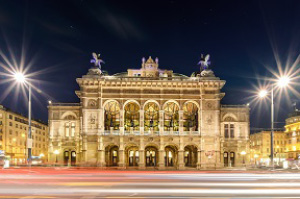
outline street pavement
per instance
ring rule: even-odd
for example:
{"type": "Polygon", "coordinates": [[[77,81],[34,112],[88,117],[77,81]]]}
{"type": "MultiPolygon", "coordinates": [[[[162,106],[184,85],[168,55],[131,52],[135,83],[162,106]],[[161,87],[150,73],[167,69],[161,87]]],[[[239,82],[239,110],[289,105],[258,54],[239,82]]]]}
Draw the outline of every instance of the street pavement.
{"type": "Polygon", "coordinates": [[[108,170],[89,169],[85,168],[80,169],[58,168],[20,168],[16,169],[10,169],[0,170],[0,198],[63,198],[87,199],[98,198],[156,198],[204,198],[208,199],[215,198],[282,198],[300,198],[300,173],[296,171],[260,171],[262,170],[248,171],[239,170],[231,171],[130,171],[108,170]]]}

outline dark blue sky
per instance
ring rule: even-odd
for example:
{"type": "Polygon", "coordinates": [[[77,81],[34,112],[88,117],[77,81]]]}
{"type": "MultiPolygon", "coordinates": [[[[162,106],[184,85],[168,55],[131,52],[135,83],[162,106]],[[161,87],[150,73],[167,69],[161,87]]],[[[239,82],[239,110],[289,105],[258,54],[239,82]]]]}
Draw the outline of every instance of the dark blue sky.
{"type": "MultiPolygon", "coordinates": [[[[35,76],[35,85],[42,90],[42,94],[35,93],[36,98],[33,102],[33,116],[47,121],[47,112],[46,103],[49,98],[58,102],[79,102],[74,92],[78,87],[74,78],[80,77],[86,73],[90,66],[91,52],[99,52],[105,63],[102,70],[107,70],[111,74],[124,71],[128,68],[139,68],[142,56],[160,57],[160,68],[172,69],[176,72],[188,75],[200,69],[197,64],[201,53],[211,53],[212,68],[217,76],[227,81],[223,91],[227,93],[223,100],[223,104],[245,104],[252,100],[248,97],[255,94],[249,92],[258,84],[257,76],[273,77],[266,65],[273,70],[278,71],[274,55],[278,55],[283,67],[290,66],[296,59],[300,52],[300,1],[210,1],[91,1],[87,0],[59,1],[12,1],[1,0],[0,5],[0,26],[1,30],[0,45],[1,52],[12,60],[10,55],[14,54],[17,61],[20,60],[22,45],[26,50],[26,64],[33,63],[28,72],[45,70],[44,73],[35,76]],[[9,47],[14,51],[9,53],[9,47]]],[[[270,110],[265,104],[260,112],[258,106],[251,102],[251,127],[268,127],[270,110]]],[[[0,97],[0,103],[16,111],[26,114],[26,104],[21,94],[16,98],[12,91],[7,97],[0,97]]],[[[292,110],[291,101],[284,98],[289,98],[293,101],[299,100],[299,96],[290,94],[283,97],[280,104],[276,103],[276,121],[283,122],[288,113],[292,110]]],[[[0,84],[1,94],[8,88],[7,84],[0,84]]],[[[299,84],[294,87],[299,93],[299,84]]],[[[5,63],[2,55],[0,62],[5,63]]],[[[6,77],[1,75],[2,82],[6,77]]],[[[6,72],[2,67],[0,72],[6,72]]]]}

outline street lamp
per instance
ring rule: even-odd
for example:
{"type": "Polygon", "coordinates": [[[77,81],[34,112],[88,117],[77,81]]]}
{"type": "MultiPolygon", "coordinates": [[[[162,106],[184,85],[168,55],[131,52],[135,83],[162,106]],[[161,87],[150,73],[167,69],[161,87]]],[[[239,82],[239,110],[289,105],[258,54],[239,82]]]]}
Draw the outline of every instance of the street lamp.
{"type": "MultiPolygon", "coordinates": [[[[271,85],[271,152],[270,156],[272,168],[274,169],[274,133],[274,86],[277,86],[281,88],[288,86],[288,85],[290,82],[290,78],[287,76],[282,76],[277,80],[277,84],[273,85],[271,85]]],[[[258,95],[260,98],[264,98],[268,95],[268,91],[266,90],[261,90],[258,94],[258,95]]]]}
{"type": "Polygon", "coordinates": [[[57,156],[59,154],[59,150],[55,150],[54,153],[56,156],[55,155],[56,159],[55,161],[57,165],[58,161],[57,156]]]}
{"type": "MultiPolygon", "coordinates": [[[[28,95],[28,135],[27,142],[28,156],[27,161],[29,166],[31,166],[32,155],[31,153],[32,145],[32,141],[31,124],[31,86],[28,82],[27,86],[28,85],[29,94],[28,95]]],[[[26,78],[24,74],[19,72],[18,72],[14,74],[14,79],[19,83],[20,83],[24,85],[26,84],[26,78]]]]}
{"type": "Polygon", "coordinates": [[[240,153],[243,157],[243,164],[245,167],[245,159],[246,151],[243,151],[240,153]]]}

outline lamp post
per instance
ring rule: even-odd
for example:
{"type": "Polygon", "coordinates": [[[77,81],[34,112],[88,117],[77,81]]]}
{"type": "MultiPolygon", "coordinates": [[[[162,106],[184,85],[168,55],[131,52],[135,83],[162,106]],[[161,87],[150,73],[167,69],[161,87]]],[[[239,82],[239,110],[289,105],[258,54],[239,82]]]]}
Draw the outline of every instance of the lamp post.
{"type": "Polygon", "coordinates": [[[57,156],[59,154],[59,150],[55,150],[54,152],[55,156],[55,162],[57,165],[58,161],[57,156]]]}
{"type": "MultiPolygon", "coordinates": [[[[31,123],[31,86],[28,82],[27,86],[28,84],[28,131],[27,144],[28,154],[27,160],[28,166],[31,166],[32,154],[32,140],[31,123]]],[[[24,74],[18,72],[14,74],[14,79],[19,83],[26,85],[26,76],[25,78],[24,74]]]]}
{"type": "Polygon", "coordinates": [[[245,166],[245,159],[246,151],[243,151],[240,153],[243,157],[243,166],[245,166]]]}
{"type": "MultiPolygon", "coordinates": [[[[274,85],[275,84],[271,85],[271,136],[271,153],[270,155],[271,165],[274,170],[274,85]]],[[[278,86],[282,88],[288,86],[289,82],[290,82],[290,78],[286,76],[281,76],[277,81],[277,86],[278,86]]],[[[261,90],[259,93],[259,97],[262,98],[266,97],[268,93],[267,90],[261,90]]]]}

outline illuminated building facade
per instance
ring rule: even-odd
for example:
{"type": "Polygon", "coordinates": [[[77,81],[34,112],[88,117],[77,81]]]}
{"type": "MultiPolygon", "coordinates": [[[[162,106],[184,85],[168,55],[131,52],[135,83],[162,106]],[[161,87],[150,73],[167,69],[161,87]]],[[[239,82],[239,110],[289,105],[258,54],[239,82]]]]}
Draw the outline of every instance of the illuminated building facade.
{"type": "Polygon", "coordinates": [[[175,73],[171,70],[164,70],[159,68],[158,59],[153,60],[150,56],[148,60],[142,59],[141,69],[129,69],[124,73],[119,73],[111,76],[103,74],[99,68],[93,66],[87,74],[76,80],[80,88],[76,93],[81,103],[49,103],[49,158],[50,162],[66,165],[86,165],[102,167],[111,167],[145,169],[178,169],[183,170],[189,168],[202,169],[243,166],[249,162],[249,107],[245,105],[221,105],[220,101],[225,95],[221,90],[226,82],[215,76],[211,70],[206,69],[194,74],[190,77],[175,73]]]}
{"type": "Polygon", "coordinates": [[[300,158],[300,111],[296,110],[293,114],[291,114],[289,118],[286,119],[285,131],[287,144],[286,143],[287,158],[290,160],[299,160],[300,158]]]}
{"type": "MultiPolygon", "coordinates": [[[[250,145],[251,163],[256,165],[259,166],[268,166],[270,165],[271,143],[271,131],[261,131],[250,135],[250,145]]],[[[284,131],[279,131],[275,130],[274,133],[274,163],[276,163],[276,165],[282,165],[283,161],[287,160],[286,159],[286,149],[285,151],[286,140],[284,131]]]]}
{"type": "MultiPolygon", "coordinates": [[[[27,151],[26,144],[28,132],[28,119],[20,114],[11,111],[0,105],[0,150],[2,155],[10,158],[10,164],[19,165],[26,164],[27,156],[27,151]]],[[[32,120],[32,141],[33,139],[32,148],[32,156],[34,156],[38,159],[44,162],[47,162],[48,146],[48,125],[42,121],[32,120]]],[[[34,163],[35,158],[32,162],[34,163]]]]}

